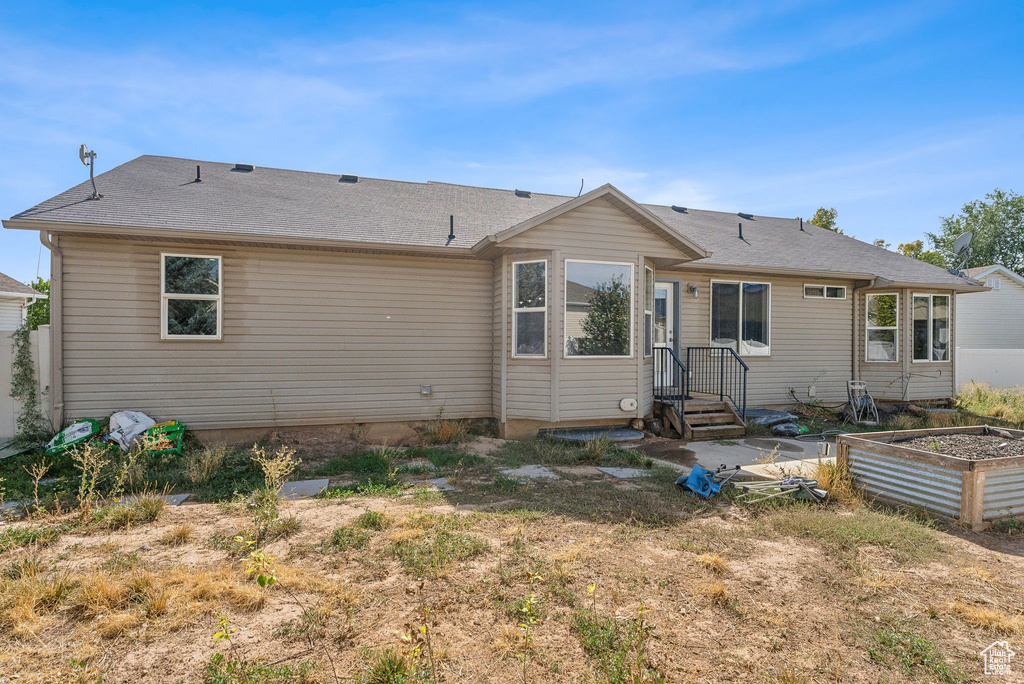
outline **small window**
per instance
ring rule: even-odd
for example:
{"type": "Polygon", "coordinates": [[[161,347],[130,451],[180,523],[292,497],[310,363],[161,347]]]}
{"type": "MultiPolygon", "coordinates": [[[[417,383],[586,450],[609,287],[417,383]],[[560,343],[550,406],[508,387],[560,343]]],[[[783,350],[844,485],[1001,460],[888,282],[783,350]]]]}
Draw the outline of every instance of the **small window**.
{"type": "Polygon", "coordinates": [[[993,290],[1000,290],[1001,284],[1001,278],[995,277],[990,277],[985,279],[985,285],[993,290]]]}
{"type": "Polygon", "coordinates": [[[866,361],[875,362],[893,362],[898,361],[898,294],[867,294],[866,299],[866,338],[865,355],[866,361]]]}
{"type": "Polygon", "coordinates": [[[632,287],[634,275],[632,263],[620,263],[565,260],[565,356],[570,357],[632,357],[633,301],[632,287]]]}
{"type": "Polygon", "coordinates": [[[221,339],[222,259],[218,256],[161,254],[161,338],[166,339],[201,339],[214,340],[221,339]]]}
{"type": "Polygon", "coordinates": [[[514,279],[513,288],[513,357],[546,357],[547,323],[547,285],[546,272],[547,260],[527,262],[517,262],[513,264],[514,279]]]}
{"type": "Polygon", "coordinates": [[[649,268],[645,268],[645,286],[644,309],[644,339],[645,343],[644,352],[645,357],[651,356],[653,352],[653,313],[654,301],[655,275],[653,270],[649,268]]]}
{"type": "Polygon", "coordinates": [[[846,286],[828,286],[812,284],[804,284],[804,298],[811,298],[846,299],[846,286]]]}
{"type": "Polygon", "coordinates": [[[949,308],[950,296],[944,295],[914,294],[913,299],[913,337],[914,343],[913,361],[918,362],[949,362],[949,308]]]}
{"type": "Polygon", "coordinates": [[[770,356],[770,283],[724,282],[713,281],[711,287],[711,347],[730,347],[739,354],[749,356],[770,356]]]}

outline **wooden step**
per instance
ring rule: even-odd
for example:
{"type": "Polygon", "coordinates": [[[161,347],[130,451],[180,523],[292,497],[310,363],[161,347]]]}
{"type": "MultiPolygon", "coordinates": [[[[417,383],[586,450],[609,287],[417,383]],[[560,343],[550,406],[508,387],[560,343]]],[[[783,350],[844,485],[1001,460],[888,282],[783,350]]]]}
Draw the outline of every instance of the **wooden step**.
{"type": "Polygon", "coordinates": [[[684,412],[688,415],[692,414],[730,412],[728,404],[724,402],[697,402],[687,401],[684,406],[684,412]]]}
{"type": "Polygon", "coordinates": [[[701,426],[723,424],[735,424],[736,420],[735,413],[722,411],[724,412],[692,413],[686,412],[686,422],[692,426],[701,426]]]}
{"type": "Polygon", "coordinates": [[[746,434],[745,427],[738,425],[714,425],[710,426],[702,426],[690,427],[689,432],[693,441],[701,441],[723,439],[732,439],[742,437],[746,434]]]}

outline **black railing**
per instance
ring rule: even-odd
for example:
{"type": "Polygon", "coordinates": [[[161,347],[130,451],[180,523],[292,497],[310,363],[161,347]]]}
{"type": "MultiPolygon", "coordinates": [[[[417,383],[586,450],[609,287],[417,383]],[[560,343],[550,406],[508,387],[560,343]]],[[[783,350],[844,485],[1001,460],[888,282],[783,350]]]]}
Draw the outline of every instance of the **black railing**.
{"type": "Polygon", "coordinates": [[[729,400],[745,422],[747,403],[747,375],[749,368],[733,349],[728,347],[688,347],[686,354],[686,366],[689,370],[688,376],[687,394],[689,399],[694,394],[717,395],[720,401],[729,400]]]}
{"type": "Polygon", "coordinates": [[[687,369],[673,349],[666,347],[654,347],[654,373],[653,388],[655,400],[672,406],[677,412],[681,420],[683,419],[687,389],[687,369]]]}

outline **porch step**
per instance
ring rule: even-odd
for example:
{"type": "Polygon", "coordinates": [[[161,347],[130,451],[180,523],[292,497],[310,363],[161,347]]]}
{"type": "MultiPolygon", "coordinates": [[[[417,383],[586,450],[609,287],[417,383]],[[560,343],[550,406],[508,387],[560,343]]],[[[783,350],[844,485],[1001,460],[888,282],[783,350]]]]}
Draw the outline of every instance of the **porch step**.
{"type": "Polygon", "coordinates": [[[689,431],[693,441],[702,441],[724,439],[729,439],[742,437],[746,434],[745,427],[741,425],[729,424],[731,425],[717,425],[690,427],[689,431]]]}
{"type": "Polygon", "coordinates": [[[688,416],[692,414],[730,412],[727,402],[699,402],[690,400],[685,403],[684,411],[688,416]]]}
{"type": "Polygon", "coordinates": [[[693,427],[700,426],[727,424],[735,424],[735,415],[730,412],[699,412],[691,413],[688,409],[686,412],[686,422],[693,427]]]}

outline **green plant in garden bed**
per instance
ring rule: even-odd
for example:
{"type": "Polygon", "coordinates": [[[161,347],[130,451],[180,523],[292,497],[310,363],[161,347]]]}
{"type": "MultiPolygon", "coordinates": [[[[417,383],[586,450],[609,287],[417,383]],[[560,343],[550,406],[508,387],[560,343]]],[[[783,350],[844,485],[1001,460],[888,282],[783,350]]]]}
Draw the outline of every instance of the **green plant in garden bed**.
{"type": "Polygon", "coordinates": [[[8,527],[0,532],[0,554],[11,549],[32,545],[45,546],[57,541],[65,528],[61,526],[33,527],[20,526],[18,527],[8,527]]]}

